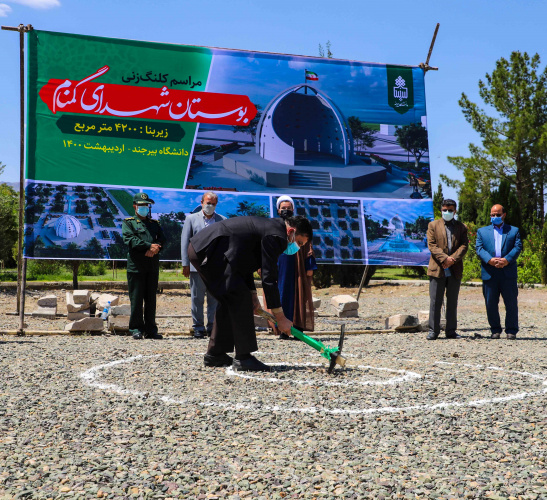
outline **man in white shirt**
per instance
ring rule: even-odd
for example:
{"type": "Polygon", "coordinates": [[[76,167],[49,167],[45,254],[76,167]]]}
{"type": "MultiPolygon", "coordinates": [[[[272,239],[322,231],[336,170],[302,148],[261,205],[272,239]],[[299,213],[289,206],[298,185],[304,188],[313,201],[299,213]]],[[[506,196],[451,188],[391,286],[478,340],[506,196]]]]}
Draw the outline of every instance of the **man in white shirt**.
{"type": "Polygon", "coordinates": [[[518,276],[517,261],[519,255],[523,248],[518,228],[505,223],[506,213],[504,207],[497,203],[491,209],[491,225],[479,229],[477,233],[476,246],[476,252],[481,261],[481,275],[483,282],[483,293],[485,300],[488,320],[491,330],[491,338],[499,340],[502,330],[499,309],[500,294],[503,298],[506,310],[505,331],[508,339],[515,339],[518,332],[518,291],[517,280],[518,276]]]}

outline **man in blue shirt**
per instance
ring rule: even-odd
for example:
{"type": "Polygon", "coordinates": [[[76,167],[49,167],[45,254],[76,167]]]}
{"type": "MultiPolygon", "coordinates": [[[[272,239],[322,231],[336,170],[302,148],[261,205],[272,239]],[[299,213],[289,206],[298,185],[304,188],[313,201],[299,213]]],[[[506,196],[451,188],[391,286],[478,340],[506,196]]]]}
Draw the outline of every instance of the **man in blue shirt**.
{"type": "Polygon", "coordinates": [[[522,244],[518,228],[505,223],[506,212],[503,206],[496,204],[491,209],[491,225],[479,229],[477,233],[476,246],[476,252],[481,261],[481,275],[483,282],[483,293],[485,300],[488,320],[491,330],[491,338],[499,340],[502,330],[499,309],[499,298],[501,293],[506,308],[505,331],[508,339],[515,339],[518,332],[518,312],[517,259],[522,249],[522,244]]]}

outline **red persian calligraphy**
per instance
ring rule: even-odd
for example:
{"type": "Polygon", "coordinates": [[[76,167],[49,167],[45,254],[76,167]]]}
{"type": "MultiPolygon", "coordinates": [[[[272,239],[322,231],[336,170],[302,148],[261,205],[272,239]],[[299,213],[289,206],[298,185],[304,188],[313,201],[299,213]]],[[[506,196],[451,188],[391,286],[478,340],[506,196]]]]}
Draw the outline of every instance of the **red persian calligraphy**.
{"type": "Polygon", "coordinates": [[[50,79],[42,88],[39,93],[41,99],[54,114],[58,112],[85,114],[106,115],[120,117],[136,117],[163,120],[247,126],[256,115],[257,109],[247,96],[243,95],[202,92],[183,90],[173,90],[166,87],[157,88],[112,84],[105,84],[92,81],[109,71],[109,67],[105,66],[93,74],[80,81],[50,79]]]}

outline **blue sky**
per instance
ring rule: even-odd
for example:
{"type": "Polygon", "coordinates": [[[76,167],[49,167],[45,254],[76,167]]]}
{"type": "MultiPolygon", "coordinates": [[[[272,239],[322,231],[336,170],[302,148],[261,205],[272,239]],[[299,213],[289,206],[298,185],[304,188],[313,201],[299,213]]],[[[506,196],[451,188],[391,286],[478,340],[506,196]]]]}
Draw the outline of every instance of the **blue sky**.
{"type": "MultiPolygon", "coordinates": [[[[435,186],[441,172],[453,177],[460,176],[445,158],[449,155],[466,155],[468,142],[478,142],[478,137],[464,119],[457,102],[463,91],[473,100],[479,101],[477,81],[493,69],[497,59],[508,56],[514,50],[537,52],[546,59],[547,40],[544,25],[547,14],[547,2],[536,0],[461,1],[455,2],[392,0],[388,2],[348,0],[331,1],[315,0],[260,2],[247,0],[184,2],[177,0],[157,0],[153,2],[141,0],[0,0],[0,24],[5,25],[32,24],[36,29],[171,43],[176,43],[317,56],[319,44],[330,40],[336,58],[382,63],[415,65],[425,60],[435,24],[440,21],[441,26],[430,64],[441,69],[426,75],[426,98],[433,182],[435,186]]],[[[8,166],[1,180],[18,181],[19,147],[18,33],[2,31],[0,35],[0,161],[8,166]]],[[[444,193],[453,196],[453,190],[444,193]]]]}

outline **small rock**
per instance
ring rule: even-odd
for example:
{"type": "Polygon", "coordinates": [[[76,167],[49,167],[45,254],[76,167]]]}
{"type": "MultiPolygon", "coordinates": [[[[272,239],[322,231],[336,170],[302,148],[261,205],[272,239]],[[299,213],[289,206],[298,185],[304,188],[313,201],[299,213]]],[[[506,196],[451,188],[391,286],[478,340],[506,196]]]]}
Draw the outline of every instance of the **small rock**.
{"type": "Polygon", "coordinates": [[[318,309],[321,305],[321,300],[320,298],[312,297],[313,307],[314,309],[318,309]]]}

